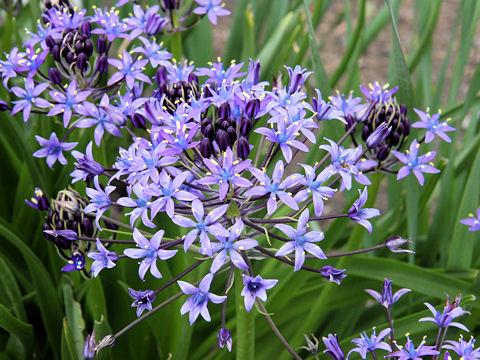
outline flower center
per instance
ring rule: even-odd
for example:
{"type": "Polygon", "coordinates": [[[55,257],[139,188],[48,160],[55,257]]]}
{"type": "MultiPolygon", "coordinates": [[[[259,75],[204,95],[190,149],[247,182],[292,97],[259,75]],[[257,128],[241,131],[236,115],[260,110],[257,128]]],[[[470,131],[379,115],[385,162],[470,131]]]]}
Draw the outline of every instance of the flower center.
{"type": "Polygon", "coordinates": [[[256,293],[257,290],[261,288],[261,284],[257,282],[251,281],[253,282],[248,283],[247,287],[248,289],[252,294],[256,293]]]}

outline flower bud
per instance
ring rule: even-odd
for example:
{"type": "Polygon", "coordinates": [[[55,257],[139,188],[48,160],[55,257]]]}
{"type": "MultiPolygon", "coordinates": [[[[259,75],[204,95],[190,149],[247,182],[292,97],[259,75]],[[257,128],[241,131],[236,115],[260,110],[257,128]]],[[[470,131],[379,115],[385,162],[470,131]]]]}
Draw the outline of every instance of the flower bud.
{"type": "Polygon", "coordinates": [[[144,116],[140,114],[136,113],[135,113],[131,116],[132,124],[137,128],[142,129],[146,129],[146,120],[144,116]]]}
{"type": "Polygon", "coordinates": [[[74,62],[75,58],[74,54],[71,52],[65,52],[65,58],[68,64],[72,64],[74,62]]]}
{"type": "Polygon", "coordinates": [[[327,280],[331,282],[335,282],[336,284],[340,285],[342,279],[346,277],[348,275],[345,275],[346,269],[341,270],[335,268],[331,266],[324,266],[321,271],[321,275],[327,280]]]}
{"type": "Polygon", "coordinates": [[[404,126],[403,136],[408,136],[410,134],[411,128],[411,123],[408,117],[406,117],[403,122],[404,126]]]}
{"type": "Polygon", "coordinates": [[[91,237],[93,236],[95,231],[93,225],[92,219],[90,217],[86,216],[83,220],[81,224],[81,229],[82,233],[86,236],[91,237]]]}
{"type": "Polygon", "coordinates": [[[99,36],[97,40],[97,51],[99,54],[103,54],[106,52],[107,48],[107,39],[103,36],[99,36]]]}
{"type": "Polygon", "coordinates": [[[218,117],[221,118],[226,118],[230,117],[231,113],[231,109],[229,104],[227,103],[223,103],[218,110],[218,117]]]}
{"type": "Polygon", "coordinates": [[[48,73],[49,78],[52,83],[56,85],[60,85],[63,80],[63,79],[58,69],[54,68],[49,68],[48,73]]]}
{"type": "Polygon", "coordinates": [[[213,152],[213,148],[210,140],[208,137],[204,137],[201,142],[200,145],[200,151],[201,155],[205,158],[210,158],[213,152]]]}
{"type": "Polygon", "coordinates": [[[391,126],[390,128],[385,122],[380,124],[381,125],[377,127],[373,133],[369,135],[366,141],[367,146],[371,149],[375,148],[381,143],[382,143],[389,134],[391,130],[391,126]]]}
{"type": "Polygon", "coordinates": [[[78,55],[78,54],[82,53],[83,50],[83,46],[82,42],[78,41],[77,41],[74,46],[75,53],[78,55]]]}
{"type": "Polygon", "coordinates": [[[86,54],[85,53],[81,53],[77,56],[76,63],[76,67],[81,71],[83,71],[87,69],[87,63],[88,59],[86,54]]]}
{"type": "Polygon", "coordinates": [[[60,61],[60,47],[57,45],[55,45],[51,50],[52,57],[57,61],[60,61]]]}
{"type": "Polygon", "coordinates": [[[242,136],[240,136],[237,143],[237,153],[240,158],[244,160],[248,157],[250,150],[250,145],[246,137],[242,136]]]}
{"type": "Polygon", "coordinates": [[[260,100],[256,99],[252,99],[247,103],[245,111],[246,115],[251,118],[255,118],[260,108],[260,100]]]}
{"type": "Polygon", "coordinates": [[[323,352],[330,356],[335,360],[342,360],[346,357],[345,356],[339,344],[338,339],[336,334],[334,335],[330,334],[329,333],[328,338],[324,337],[322,339],[327,349],[323,352]]]}
{"type": "Polygon", "coordinates": [[[213,126],[210,124],[206,126],[202,132],[202,134],[206,137],[211,141],[213,141],[215,138],[215,132],[213,126]]]}
{"type": "Polygon", "coordinates": [[[218,129],[215,137],[217,143],[221,151],[225,151],[229,145],[229,138],[228,134],[225,130],[221,129],[218,129]]]}
{"type": "Polygon", "coordinates": [[[390,251],[397,253],[403,253],[401,252],[410,253],[414,253],[414,252],[408,249],[401,249],[402,246],[406,244],[412,242],[408,239],[405,239],[399,236],[395,236],[386,240],[385,245],[390,251]]]}
{"type": "Polygon", "coordinates": [[[41,210],[42,211],[50,209],[50,202],[49,200],[40,188],[35,188],[34,195],[30,200],[25,200],[26,204],[37,210],[41,210]]]}
{"type": "Polygon", "coordinates": [[[97,61],[96,67],[96,71],[100,73],[105,73],[108,69],[108,63],[106,55],[102,55],[97,61]]]}
{"type": "Polygon", "coordinates": [[[83,35],[85,35],[88,39],[91,35],[91,25],[88,21],[83,23],[82,23],[80,28],[83,35]]]}
{"type": "Polygon", "coordinates": [[[179,3],[179,1],[177,0],[162,0],[161,3],[163,9],[168,10],[172,10],[178,7],[179,3]]]}
{"type": "Polygon", "coordinates": [[[160,66],[157,71],[155,76],[155,80],[156,80],[158,86],[160,86],[168,84],[168,75],[167,70],[165,66],[160,66]]]}
{"type": "Polygon", "coordinates": [[[229,139],[230,145],[233,145],[235,142],[237,138],[236,130],[231,126],[227,128],[227,132],[229,139]]]}
{"type": "Polygon", "coordinates": [[[253,126],[252,120],[250,118],[246,117],[242,117],[240,121],[239,128],[241,135],[246,136],[249,134],[253,126]]]}
{"type": "Polygon", "coordinates": [[[224,348],[226,346],[229,352],[231,352],[232,348],[232,338],[228,329],[223,328],[218,332],[217,337],[218,341],[218,345],[220,348],[224,348]]]}
{"type": "Polygon", "coordinates": [[[0,111],[6,111],[10,109],[8,103],[4,102],[6,101],[1,101],[0,99],[0,111]]]}
{"type": "Polygon", "coordinates": [[[389,146],[388,146],[384,144],[382,145],[381,145],[377,151],[377,159],[380,161],[384,161],[389,156],[390,150],[389,146]]]}
{"type": "Polygon", "coordinates": [[[45,40],[45,42],[49,49],[51,51],[56,44],[56,43],[52,36],[50,35],[48,35],[45,40]]]}
{"type": "Polygon", "coordinates": [[[165,25],[166,25],[167,21],[166,19],[157,14],[152,14],[154,15],[149,16],[146,21],[145,32],[148,35],[153,36],[160,32],[165,25]]]}

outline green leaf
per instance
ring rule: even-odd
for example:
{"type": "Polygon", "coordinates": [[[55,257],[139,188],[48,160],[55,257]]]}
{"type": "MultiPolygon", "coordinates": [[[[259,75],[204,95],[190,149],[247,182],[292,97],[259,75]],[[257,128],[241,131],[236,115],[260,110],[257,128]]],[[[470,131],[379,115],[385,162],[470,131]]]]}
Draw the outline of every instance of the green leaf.
{"type": "Polygon", "coordinates": [[[83,355],[83,349],[84,343],[83,332],[85,329],[85,323],[82,316],[82,312],[81,307],[79,303],[75,301],[72,290],[70,285],[64,283],[62,287],[63,292],[66,318],[66,321],[74,347],[77,359],[81,359],[83,355]]]}
{"type": "Polygon", "coordinates": [[[236,357],[237,360],[251,360],[255,358],[255,333],[254,310],[247,312],[245,308],[243,296],[241,296],[241,292],[243,289],[243,283],[240,271],[235,271],[235,292],[236,324],[236,350],[237,348],[236,357]]]}
{"type": "Polygon", "coordinates": [[[0,274],[3,274],[0,278],[1,287],[6,294],[10,301],[10,304],[9,304],[15,315],[18,319],[23,321],[27,320],[25,309],[23,305],[23,301],[21,298],[21,293],[18,285],[9,267],[1,255],[0,256],[0,274]]]}
{"type": "Polygon", "coordinates": [[[64,317],[63,322],[63,328],[61,342],[61,349],[62,359],[67,360],[74,360],[78,359],[78,358],[75,352],[75,347],[71,332],[66,319],[64,317]]]}
{"type": "Polygon", "coordinates": [[[28,324],[18,319],[12,315],[4,305],[0,304],[0,327],[12,334],[16,336],[22,343],[27,351],[31,348],[34,339],[33,336],[33,328],[31,324],[28,324]]]}

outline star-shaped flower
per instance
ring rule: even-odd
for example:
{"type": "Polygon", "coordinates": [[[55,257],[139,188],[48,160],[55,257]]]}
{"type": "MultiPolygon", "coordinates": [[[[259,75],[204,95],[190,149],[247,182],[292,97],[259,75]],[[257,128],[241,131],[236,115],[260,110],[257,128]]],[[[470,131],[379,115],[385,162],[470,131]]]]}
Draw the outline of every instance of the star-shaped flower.
{"type": "Polygon", "coordinates": [[[70,142],[72,143],[64,142],[60,142],[57,137],[53,132],[48,140],[41,137],[37,135],[35,137],[37,141],[43,148],[35,152],[32,156],[40,158],[46,157],[47,164],[51,169],[53,165],[57,160],[63,165],[67,165],[67,161],[63,154],[63,151],[68,151],[74,148],[77,144],[77,142],[70,142]]]}

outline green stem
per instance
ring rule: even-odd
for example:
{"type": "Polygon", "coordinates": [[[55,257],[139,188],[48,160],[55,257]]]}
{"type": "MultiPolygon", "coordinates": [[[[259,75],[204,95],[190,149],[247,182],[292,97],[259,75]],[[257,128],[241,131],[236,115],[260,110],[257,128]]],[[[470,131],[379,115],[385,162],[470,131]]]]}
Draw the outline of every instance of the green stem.
{"type": "MultiPolygon", "coordinates": [[[[174,59],[180,62],[182,58],[182,41],[181,32],[175,32],[171,37],[171,50],[173,59],[174,59]]],[[[171,16],[173,27],[176,28],[179,26],[178,22],[178,18],[177,14],[173,11],[172,10],[171,16]]]]}
{"type": "Polygon", "coordinates": [[[245,311],[244,300],[240,292],[243,290],[243,283],[240,271],[236,271],[235,276],[235,287],[236,309],[236,323],[237,327],[236,336],[236,360],[253,360],[255,352],[254,345],[255,347],[255,330],[254,313],[245,311]]]}

